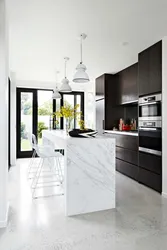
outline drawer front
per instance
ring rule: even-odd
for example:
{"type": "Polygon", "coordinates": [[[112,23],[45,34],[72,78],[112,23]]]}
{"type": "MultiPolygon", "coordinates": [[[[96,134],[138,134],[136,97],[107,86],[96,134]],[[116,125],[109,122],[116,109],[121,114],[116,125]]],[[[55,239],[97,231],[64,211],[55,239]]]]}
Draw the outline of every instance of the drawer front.
{"type": "Polygon", "coordinates": [[[120,159],[135,165],[138,165],[138,152],[136,151],[134,151],[118,147],[116,147],[116,158],[120,159]]]}
{"type": "Polygon", "coordinates": [[[139,152],[139,166],[145,169],[161,175],[162,173],[162,156],[157,156],[155,155],[142,152],[139,152]]]}
{"type": "Polygon", "coordinates": [[[116,160],[116,170],[121,173],[135,180],[138,180],[138,167],[136,166],[121,160],[117,159],[116,160]]]}
{"type": "Polygon", "coordinates": [[[124,152],[124,148],[116,147],[116,158],[123,160],[124,160],[124,154],[125,156],[124,152]]]}
{"type": "Polygon", "coordinates": [[[132,150],[137,151],[138,151],[138,138],[137,136],[123,135],[115,135],[116,141],[116,146],[121,147],[132,150]]]}
{"type": "Polygon", "coordinates": [[[139,167],[139,183],[143,184],[161,193],[162,191],[162,179],[161,175],[156,174],[152,172],[146,170],[139,167]]]}

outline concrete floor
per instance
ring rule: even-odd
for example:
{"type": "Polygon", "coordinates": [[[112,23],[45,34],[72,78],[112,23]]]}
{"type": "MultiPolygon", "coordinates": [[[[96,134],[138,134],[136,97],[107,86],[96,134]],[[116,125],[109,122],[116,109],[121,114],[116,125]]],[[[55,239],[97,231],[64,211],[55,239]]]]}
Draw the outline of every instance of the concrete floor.
{"type": "Polygon", "coordinates": [[[6,229],[0,229],[0,250],[112,250],[163,250],[167,248],[167,199],[162,198],[159,194],[143,186],[120,174],[117,174],[117,182],[116,186],[117,194],[117,208],[113,210],[73,217],[68,218],[64,216],[63,196],[56,197],[44,198],[32,201],[29,185],[26,175],[26,171],[29,160],[24,160],[17,161],[17,167],[12,168],[9,175],[9,196],[10,200],[9,221],[6,229]]]}

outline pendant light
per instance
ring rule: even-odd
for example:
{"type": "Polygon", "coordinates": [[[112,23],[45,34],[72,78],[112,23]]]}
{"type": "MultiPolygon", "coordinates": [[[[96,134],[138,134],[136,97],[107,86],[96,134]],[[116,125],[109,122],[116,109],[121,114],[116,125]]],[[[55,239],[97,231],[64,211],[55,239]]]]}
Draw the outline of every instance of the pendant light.
{"type": "Polygon", "coordinates": [[[65,77],[62,81],[62,84],[59,91],[63,93],[67,93],[72,92],[72,90],[69,84],[69,81],[66,76],[66,69],[67,61],[70,59],[67,57],[64,58],[65,62],[65,77]]]}
{"type": "Polygon", "coordinates": [[[82,58],[82,41],[86,39],[87,35],[83,33],[80,36],[80,45],[81,59],[80,64],[78,64],[76,68],[76,72],[73,79],[73,82],[78,83],[84,83],[89,82],[89,77],[87,73],[86,72],[86,67],[83,63],[82,58]]]}
{"type": "Polygon", "coordinates": [[[56,72],[56,87],[53,93],[52,98],[55,99],[61,99],[61,96],[58,90],[58,84],[57,75],[61,72],[57,71],[56,72]]]}

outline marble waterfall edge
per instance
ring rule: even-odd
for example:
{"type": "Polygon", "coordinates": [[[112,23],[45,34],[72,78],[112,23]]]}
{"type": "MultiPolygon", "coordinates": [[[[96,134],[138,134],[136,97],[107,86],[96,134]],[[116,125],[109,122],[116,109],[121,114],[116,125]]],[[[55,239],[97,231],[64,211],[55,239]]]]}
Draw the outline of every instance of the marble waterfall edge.
{"type": "Polygon", "coordinates": [[[77,144],[75,140],[69,140],[67,144],[67,164],[66,175],[68,176],[66,186],[66,200],[67,198],[66,209],[67,215],[71,215],[80,214],[104,210],[115,208],[115,140],[106,138],[95,138],[93,139],[81,139],[77,140],[77,144]]]}
{"type": "Polygon", "coordinates": [[[66,215],[69,216],[87,213],[100,211],[115,208],[115,139],[111,138],[106,138],[106,136],[98,136],[95,138],[72,138],[68,136],[62,131],[43,131],[43,142],[51,145],[55,148],[63,148],[65,153],[64,156],[64,168],[65,180],[64,184],[65,212],[66,215]]]}

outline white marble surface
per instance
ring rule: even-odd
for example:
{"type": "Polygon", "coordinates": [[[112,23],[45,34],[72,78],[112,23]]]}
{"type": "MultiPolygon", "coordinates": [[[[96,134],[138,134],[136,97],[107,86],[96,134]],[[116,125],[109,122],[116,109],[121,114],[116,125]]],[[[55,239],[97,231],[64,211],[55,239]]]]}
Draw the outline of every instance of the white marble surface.
{"type": "Polygon", "coordinates": [[[121,131],[117,130],[119,131],[113,130],[104,130],[105,133],[114,134],[128,135],[133,136],[138,136],[138,132],[134,131],[128,131],[130,132],[126,131],[121,131]]]}
{"type": "Polygon", "coordinates": [[[86,213],[104,210],[115,208],[115,140],[111,138],[108,138],[101,136],[94,138],[72,138],[66,135],[65,131],[57,130],[58,131],[53,130],[51,131],[43,131],[43,136],[44,142],[50,144],[56,148],[61,148],[65,150],[65,181],[64,185],[65,191],[65,212],[67,216],[68,216],[86,213]]]}

